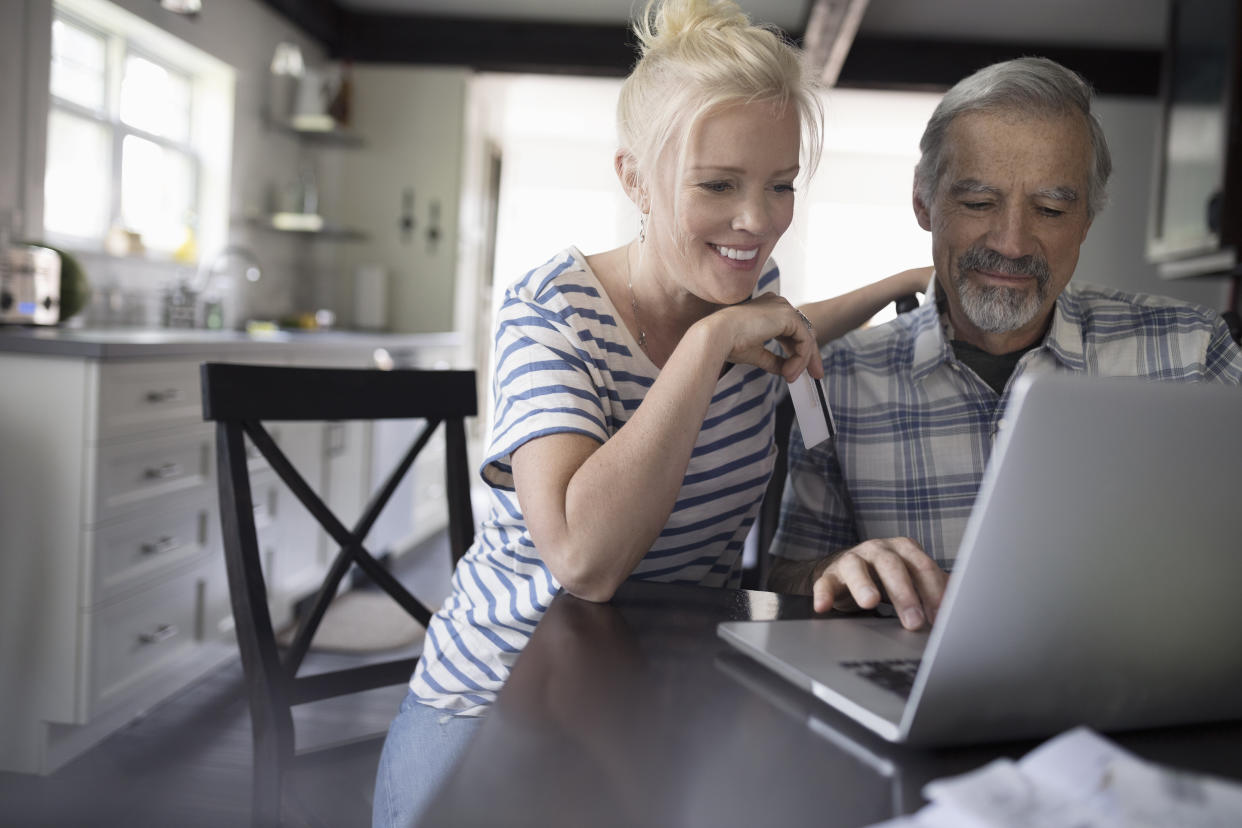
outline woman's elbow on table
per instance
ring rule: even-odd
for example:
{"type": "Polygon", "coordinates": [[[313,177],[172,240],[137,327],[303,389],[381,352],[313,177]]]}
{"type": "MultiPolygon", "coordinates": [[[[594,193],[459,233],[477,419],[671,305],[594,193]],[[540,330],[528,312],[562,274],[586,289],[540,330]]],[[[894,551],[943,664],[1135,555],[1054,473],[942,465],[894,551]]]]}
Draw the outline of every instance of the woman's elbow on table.
{"type": "Polygon", "coordinates": [[[594,588],[589,587],[581,589],[572,589],[565,586],[565,591],[572,595],[583,600],[595,603],[606,603],[610,601],[615,593],[619,583],[610,587],[604,585],[600,585],[594,588]]]}
{"type": "Polygon", "coordinates": [[[626,576],[604,571],[597,565],[585,560],[575,560],[581,556],[550,551],[542,556],[552,575],[566,592],[584,600],[599,603],[604,603],[610,600],[626,576]]]}

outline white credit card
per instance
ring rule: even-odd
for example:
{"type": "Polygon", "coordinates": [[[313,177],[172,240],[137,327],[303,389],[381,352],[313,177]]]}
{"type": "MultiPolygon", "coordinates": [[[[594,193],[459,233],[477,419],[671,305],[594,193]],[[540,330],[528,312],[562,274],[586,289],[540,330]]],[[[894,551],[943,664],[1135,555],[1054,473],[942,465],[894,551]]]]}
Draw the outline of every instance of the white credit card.
{"type": "Polygon", "coordinates": [[[789,389],[803,442],[807,448],[811,448],[835,436],[835,426],[824,390],[822,380],[814,379],[805,371],[797,380],[789,385],[789,389]]]}

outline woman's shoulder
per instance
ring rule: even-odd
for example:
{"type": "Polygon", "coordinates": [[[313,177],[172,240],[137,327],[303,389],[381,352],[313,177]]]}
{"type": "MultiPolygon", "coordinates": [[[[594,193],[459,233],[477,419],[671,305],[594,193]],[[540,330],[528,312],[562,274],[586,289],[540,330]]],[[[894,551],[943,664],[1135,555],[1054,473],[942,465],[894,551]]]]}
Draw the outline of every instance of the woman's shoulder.
{"type": "Polygon", "coordinates": [[[615,312],[602,285],[583,254],[574,246],[560,252],[538,267],[531,270],[509,286],[496,317],[505,335],[542,337],[541,331],[568,338],[577,344],[588,339],[608,338],[616,324],[615,312]]]}
{"type": "Polygon", "coordinates": [[[575,247],[569,247],[559,252],[537,267],[530,270],[510,284],[506,292],[506,297],[523,303],[551,307],[577,304],[584,297],[591,298],[599,295],[599,284],[587,263],[586,257],[575,247]]]}

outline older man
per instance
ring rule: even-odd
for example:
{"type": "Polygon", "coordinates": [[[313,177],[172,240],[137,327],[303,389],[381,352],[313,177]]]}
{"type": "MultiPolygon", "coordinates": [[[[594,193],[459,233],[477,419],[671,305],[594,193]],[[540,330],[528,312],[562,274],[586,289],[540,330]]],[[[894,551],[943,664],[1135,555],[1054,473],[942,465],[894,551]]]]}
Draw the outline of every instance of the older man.
{"type": "Polygon", "coordinates": [[[931,232],[935,274],[928,302],[886,325],[857,332],[835,342],[824,352],[825,380],[839,430],[835,442],[807,450],[795,428],[779,528],[773,542],[770,589],[814,594],[815,609],[873,607],[886,595],[908,629],[933,621],[1015,378],[1025,373],[1058,371],[1190,381],[1242,382],[1242,356],[1220,317],[1209,310],[1164,299],[1084,286],[1068,287],[1093,218],[1104,205],[1111,164],[1108,147],[1092,106],[1091,88],[1075,74],[1048,59],[1025,58],[992,65],[961,81],[947,93],[926,126],[914,181],[913,206],[920,225],[931,232]]]}

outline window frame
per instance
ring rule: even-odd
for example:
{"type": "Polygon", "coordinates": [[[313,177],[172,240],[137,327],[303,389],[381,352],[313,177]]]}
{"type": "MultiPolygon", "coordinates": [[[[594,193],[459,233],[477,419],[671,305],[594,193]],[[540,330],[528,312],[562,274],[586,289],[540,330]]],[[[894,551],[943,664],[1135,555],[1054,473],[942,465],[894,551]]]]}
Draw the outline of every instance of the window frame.
{"type": "MultiPolygon", "coordinates": [[[[180,64],[155,50],[146,47],[129,33],[107,28],[58,3],[52,9],[51,19],[103,39],[105,52],[103,109],[99,111],[59,96],[51,89],[50,70],[53,55],[49,53],[49,75],[47,87],[47,134],[50,141],[52,113],[58,112],[98,124],[107,132],[110,145],[108,155],[108,193],[102,194],[106,202],[107,220],[102,236],[83,236],[45,228],[46,237],[66,246],[104,252],[109,231],[115,227],[124,226],[122,207],[122,168],[124,142],[129,135],[145,140],[187,159],[191,170],[189,208],[198,216],[203,206],[204,159],[195,141],[195,123],[199,114],[202,79],[192,66],[180,64]],[[186,141],[179,141],[127,124],[121,117],[121,88],[126,59],[132,55],[153,63],[184,81],[189,89],[189,105],[186,111],[186,141]]],[[[145,257],[152,260],[171,260],[173,250],[155,248],[146,250],[145,257]]]]}

